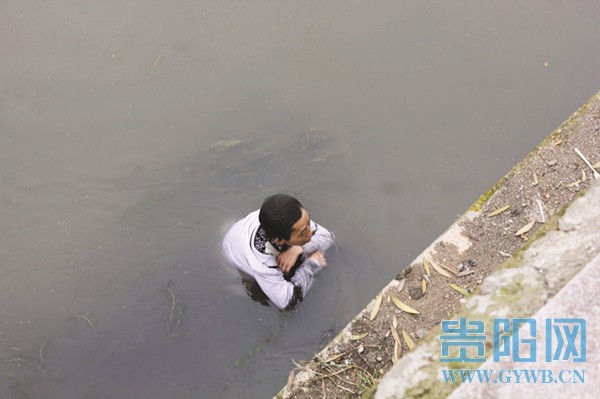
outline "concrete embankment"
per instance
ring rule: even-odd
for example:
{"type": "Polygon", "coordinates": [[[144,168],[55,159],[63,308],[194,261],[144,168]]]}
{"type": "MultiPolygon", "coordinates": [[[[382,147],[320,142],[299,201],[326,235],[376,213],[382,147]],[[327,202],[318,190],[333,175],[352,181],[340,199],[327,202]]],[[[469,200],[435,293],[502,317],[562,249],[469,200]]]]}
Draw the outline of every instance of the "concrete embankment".
{"type": "MultiPolygon", "coordinates": [[[[440,361],[440,340],[433,339],[402,358],[383,378],[377,389],[375,399],[410,398],[492,398],[505,397],[530,399],[560,397],[596,398],[600,387],[600,341],[593,332],[600,331],[600,301],[598,294],[600,287],[600,179],[587,193],[567,208],[565,214],[558,221],[558,225],[532,244],[515,259],[486,278],[476,294],[467,299],[461,310],[453,319],[464,317],[468,320],[488,320],[496,318],[535,318],[537,361],[515,362],[510,356],[498,363],[489,358],[485,363],[444,363],[440,361]],[[542,361],[546,347],[546,320],[555,318],[572,319],[585,319],[587,335],[586,361],[582,363],[567,361],[542,361]],[[451,383],[444,381],[442,369],[468,369],[492,370],[490,383],[451,383]],[[525,379],[517,381],[517,374],[504,372],[505,379],[501,377],[500,370],[525,370],[546,374],[546,380],[539,383],[525,383],[525,379]],[[585,370],[583,381],[575,380],[574,370],[585,370]],[[558,379],[564,369],[562,381],[558,379]]],[[[530,330],[519,335],[526,340],[533,336],[530,330]]],[[[488,338],[492,335],[491,329],[486,331],[488,338]]],[[[434,338],[440,336],[440,331],[435,331],[434,338]]]]}
{"type": "Polygon", "coordinates": [[[329,345],[293,373],[295,377],[276,397],[281,398],[346,397],[387,399],[396,398],[475,398],[496,397],[506,394],[517,397],[589,397],[600,388],[598,341],[591,332],[598,331],[597,315],[600,308],[598,297],[600,258],[600,180],[596,171],[600,158],[600,92],[584,105],[480,198],[451,226],[391,282],[347,325],[329,345]],[[510,383],[471,384],[447,383],[442,376],[442,369],[474,369],[480,367],[487,370],[516,369],[517,365],[505,361],[495,362],[489,358],[493,350],[488,346],[486,363],[441,362],[440,321],[461,319],[483,322],[490,338],[494,319],[530,318],[537,320],[540,353],[544,345],[544,320],[550,318],[578,318],[587,320],[587,360],[580,364],[533,361],[521,366],[535,370],[587,369],[585,384],[520,384],[510,383]]]}

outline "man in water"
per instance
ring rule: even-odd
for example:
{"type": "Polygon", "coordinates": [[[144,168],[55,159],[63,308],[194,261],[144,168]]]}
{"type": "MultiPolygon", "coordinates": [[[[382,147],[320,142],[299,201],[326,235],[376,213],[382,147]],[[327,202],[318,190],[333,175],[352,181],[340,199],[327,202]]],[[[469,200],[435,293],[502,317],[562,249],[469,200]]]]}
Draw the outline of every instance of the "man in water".
{"type": "Polygon", "coordinates": [[[276,194],[265,199],[260,209],[251,213],[244,218],[234,223],[225,235],[223,242],[223,252],[228,261],[237,267],[242,275],[255,281],[267,297],[280,309],[291,309],[304,297],[312,285],[316,274],[326,265],[325,252],[334,242],[334,235],[328,230],[312,221],[309,214],[296,198],[283,194],[276,194]]]}

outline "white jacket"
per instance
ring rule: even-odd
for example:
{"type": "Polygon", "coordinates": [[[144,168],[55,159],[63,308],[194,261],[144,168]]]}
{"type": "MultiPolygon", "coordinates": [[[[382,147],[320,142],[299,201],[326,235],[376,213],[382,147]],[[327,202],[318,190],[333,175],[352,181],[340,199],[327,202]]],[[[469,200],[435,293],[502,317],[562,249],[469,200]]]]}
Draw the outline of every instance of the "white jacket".
{"type": "MultiPolygon", "coordinates": [[[[300,297],[295,299],[301,300],[311,287],[316,273],[322,268],[313,260],[307,260],[298,267],[293,277],[287,282],[277,265],[275,254],[265,254],[256,249],[254,244],[256,234],[260,226],[259,217],[259,209],[249,214],[244,218],[234,223],[225,235],[222,246],[223,252],[228,261],[241,270],[255,279],[263,291],[278,308],[282,309],[291,304],[294,299],[294,292],[300,290],[300,297]]],[[[310,242],[303,246],[304,252],[307,257],[317,251],[325,251],[334,243],[334,235],[327,229],[311,221],[311,230],[316,231],[313,235],[310,242]]]]}

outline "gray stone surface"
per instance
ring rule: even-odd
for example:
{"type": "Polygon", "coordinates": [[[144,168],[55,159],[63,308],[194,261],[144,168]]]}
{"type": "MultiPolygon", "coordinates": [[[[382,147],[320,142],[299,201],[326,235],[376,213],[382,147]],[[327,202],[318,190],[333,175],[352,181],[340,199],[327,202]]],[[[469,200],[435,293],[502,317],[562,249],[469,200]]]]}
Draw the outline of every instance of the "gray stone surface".
{"type": "Polygon", "coordinates": [[[510,361],[495,363],[488,360],[480,368],[494,370],[496,377],[501,369],[515,369],[552,370],[554,378],[563,370],[584,369],[585,382],[580,384],[571,372],[563,372],[563,381],[576,381],[571,383],[523,383],[517,384],[513,375],[512,383],[483,383],[463,384],[450,395],[447,399],[505,398],[520,399],[573,398],[585,398],[594,399],[600,397],[600,341],[595,333],[600,331],[600,301],[598,297],[600,290],[600,254],[596,257],[543,307],[534,315],[539,329],[537,336],[542,338],[538,341],[538,359],[545,357],[542,352],[545,345],[545,319],[550,318],[584,318],[587,322],[587,358],[585,363],[577,363],[569,361],[555,361],[548,363],[544,361],[539,361],[535,363],[514,363],[510,361]]]}

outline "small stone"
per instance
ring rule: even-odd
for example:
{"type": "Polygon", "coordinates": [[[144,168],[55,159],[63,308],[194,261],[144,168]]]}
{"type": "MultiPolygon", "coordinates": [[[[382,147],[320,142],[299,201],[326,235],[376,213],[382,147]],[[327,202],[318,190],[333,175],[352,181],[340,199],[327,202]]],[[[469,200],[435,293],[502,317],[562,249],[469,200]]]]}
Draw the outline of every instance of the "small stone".
{"type": "Polygon", "coordinates": [[[419,340],[423,339],[428,333],[428,331],[424,329],[419,329],[416,331],[416,335],[419,340]]]}
{"type": "Polygon", "coordinates": [[[380,356],[377,356],[376,359],[379,363],[380,362],[384,359],[380,356]]]}
{"type": "Polygon", "coordinates": [[[423,294],[421,286],[417,287],[413,287],[408,290],[409,294],[412,299],[419,299],[424,296],[423,295],[423,294]]]}
{"type": "Polygon", "coordinates": [[[364,352],[364,346],[362,344],[357,348],[357,352],[360,354],[364,352]]]}
{"type": "Polygon", "coordinates": [[[411,265],[406,268],[402,270],[396,275],[395,279],[397,280],[401,280],[411,273],[412,269],[413,266],[411,265]]]}

